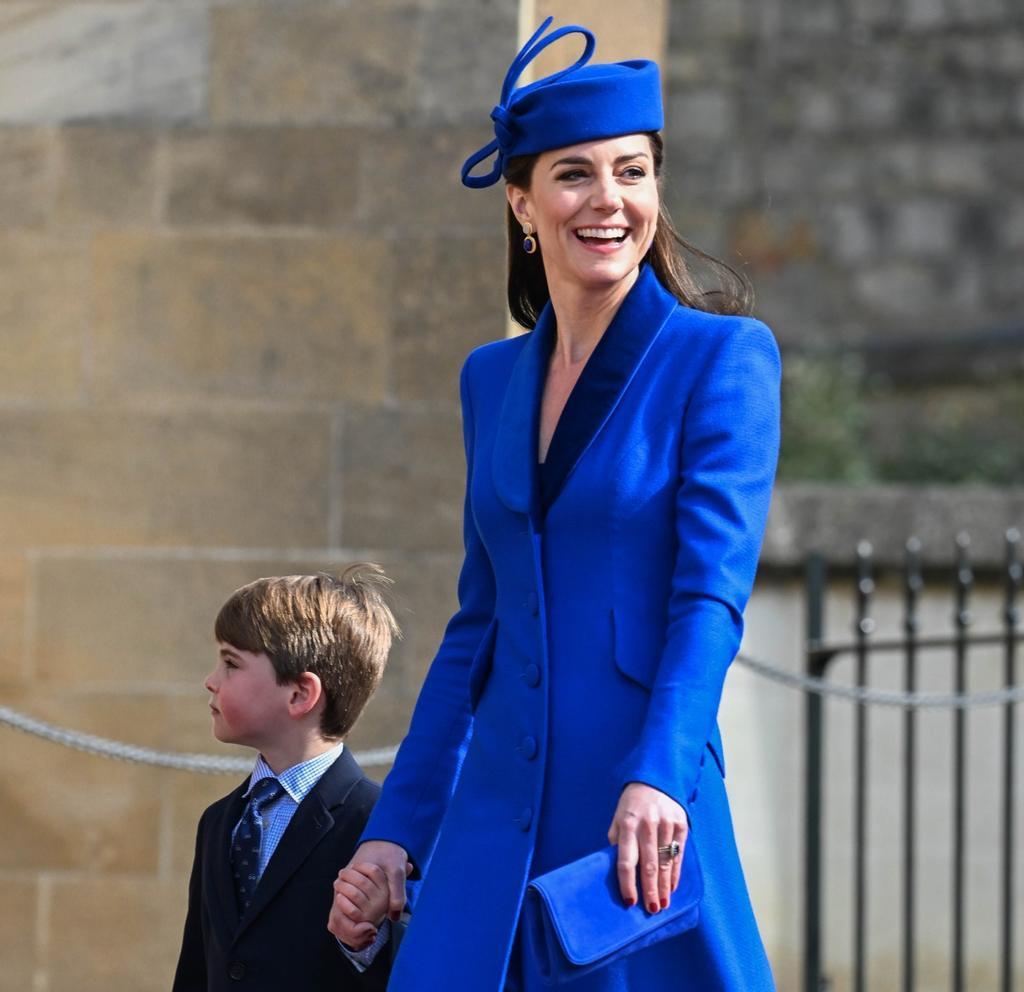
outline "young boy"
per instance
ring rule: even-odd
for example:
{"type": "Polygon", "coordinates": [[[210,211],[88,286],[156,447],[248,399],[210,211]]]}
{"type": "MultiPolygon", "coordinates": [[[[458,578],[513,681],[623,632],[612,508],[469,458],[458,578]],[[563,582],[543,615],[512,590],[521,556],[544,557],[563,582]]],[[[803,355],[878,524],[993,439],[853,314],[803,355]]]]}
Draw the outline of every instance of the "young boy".
{"type": "MultiPolygon", "coordinates": [[[[358,951],[343,946],[326,930],[339,868],[349,861],[380,789],[363,774],[342,742],[379,683],[397,626],[384,598],[390,582],[376,565],[351,566],[339,579],[325,574],[264,578],[238,589],[221,609],[214,625],[219,657],[205,684],[209,692],[214,737],[221,741],[248,745],[259,752],[252,774],[241,786],[208,808],[200,818],[183,941],[173,987],[174,992],[210,992],[222,989],[384,992],[389,974],[388,925],[365,926],[358,951]]],[[[363,902],[372,918],[383,916],[376,893],[363,902]]],[[[359,873],[349,868],[344,876],[359,883],[359,873]]]]}

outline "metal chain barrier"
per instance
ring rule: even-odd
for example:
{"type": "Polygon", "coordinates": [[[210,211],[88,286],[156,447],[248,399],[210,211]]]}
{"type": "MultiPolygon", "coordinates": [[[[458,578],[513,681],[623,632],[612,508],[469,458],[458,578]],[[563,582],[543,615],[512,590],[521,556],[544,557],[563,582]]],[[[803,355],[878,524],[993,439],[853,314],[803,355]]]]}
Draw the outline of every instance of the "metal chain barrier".
{"type": "Polygon", "coordinates": [[[913,693],[882,690],[865,687],[838,685],[816,677],[788,671],[740,653],[735,660],[753,672],[772,681],[806,692],[839,698],[858,703],[901,708],[946,708],[957,709],[1014,704],[1024,701],[1024,685],[990,691],[966,694],[913,693]]]}
{"type": "MultiPolygon", "coordinates": [[[[59,745],[113,759],[202,774],[243,774],[252,768],[252,760],[248,758],[165,751],[133,745],[57,726],[24,714],[5,706],[0,706],[0,723],[59,745]]],[[[1024,701],[1024,686],[967,694],[910,693],[836,684],[811,676],[786,670],[740,653],[735,661],[758,675],[793,689],[862,704],[906,708],[946,708],[957,709],[1015,704],[1024,701]]],[[[354,753],[356,758],[365,767],[383,766],[392,762],[398,750],[397,745],[354,753]]]]}
{"type": "MultiPolygon", "coordinates": [[[[63,746],[108,758],[178,770],[209,774],[241,774],[251,771],[254,761],[250,758],[164,751],[127,744],[94,735],[62,728],[26,715],[5,706],[0,706],[0,723],[63,746]]],[[[355,752],[356,759],[362,766],[371,767],[390,763],[397,752],[397,746],[355,752]]]]}

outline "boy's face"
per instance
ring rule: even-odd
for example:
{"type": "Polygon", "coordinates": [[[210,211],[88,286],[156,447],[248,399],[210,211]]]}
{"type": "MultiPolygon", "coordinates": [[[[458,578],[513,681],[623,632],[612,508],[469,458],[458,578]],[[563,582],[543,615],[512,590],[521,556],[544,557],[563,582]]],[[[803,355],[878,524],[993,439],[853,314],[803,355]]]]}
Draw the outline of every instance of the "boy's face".
{"type": "Polygon", "coordinates": [[[222,742],[242,744],[259,749],[278,740],[289,726],[288,702],[295,688],[291,683],[278,684],[272,663],[266,654],[241,650],[225,642],[218,642],[218,657],[216,665],[203,684],[211,693],[210,704],[214,736],[222,742]]]}

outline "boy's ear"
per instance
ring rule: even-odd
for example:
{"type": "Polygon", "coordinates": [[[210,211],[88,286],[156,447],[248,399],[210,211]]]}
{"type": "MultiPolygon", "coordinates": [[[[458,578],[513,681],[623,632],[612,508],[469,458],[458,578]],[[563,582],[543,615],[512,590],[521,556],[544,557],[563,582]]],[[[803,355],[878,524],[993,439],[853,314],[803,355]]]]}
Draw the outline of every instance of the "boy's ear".
{"type": "Polygon", "coordinates": [[[300,674],[292,684],[292,690],[288,703],[291,716],[302,717],[314,710],[324,695],[321,680],[316,674],[307,671],[300,674]]]}

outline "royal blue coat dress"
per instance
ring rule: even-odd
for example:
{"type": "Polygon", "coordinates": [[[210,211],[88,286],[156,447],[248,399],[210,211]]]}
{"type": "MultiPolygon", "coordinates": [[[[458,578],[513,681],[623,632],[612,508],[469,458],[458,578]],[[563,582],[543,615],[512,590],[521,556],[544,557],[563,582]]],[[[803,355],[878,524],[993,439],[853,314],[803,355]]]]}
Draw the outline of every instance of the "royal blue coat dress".
{"type": "Polygon", "coordinates": [[[482,346],[469,356],[460,379],[468,476],[459,603],[420,693],[410,728],[363,837],[393,840],[406,848],[422,880],[389,987],[393,992],[537,990],[542,987],[516,936],[524,890],[531,878],[602,848],[622,789],[629,782],[646,782],[677,800],[687,811],[705,882],[698,927],[572,984],[577,992],[768,990],[774,987],[737,856],[723,781],[724,761],[716,719],[725,673],[741,642],[742,614],[753,581],[778,454],[779,358],[771,333],[755,319],[708,314],[683,307],[644,266],[565,407],[542,472],[537,465],[539,404],[556,327],[549,305],[532,333],[482,346]]]}

